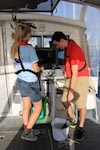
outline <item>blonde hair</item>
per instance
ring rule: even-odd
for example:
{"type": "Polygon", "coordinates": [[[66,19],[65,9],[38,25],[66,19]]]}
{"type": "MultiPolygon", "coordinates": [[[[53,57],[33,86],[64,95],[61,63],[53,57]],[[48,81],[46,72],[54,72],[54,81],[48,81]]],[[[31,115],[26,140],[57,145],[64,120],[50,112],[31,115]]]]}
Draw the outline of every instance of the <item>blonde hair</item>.
{"type": "Polygon", "coordinates": [[[31,32],[31,30],[29,26],[25,24],[19,24],[16,29],[14,37],[14,41],[11,48],[11,57],[14,58],[15,58],[16,52],[17,54],[18,47],[20,43],[23,39],[24,38],[28,35],[27,34],[31,32]]]}

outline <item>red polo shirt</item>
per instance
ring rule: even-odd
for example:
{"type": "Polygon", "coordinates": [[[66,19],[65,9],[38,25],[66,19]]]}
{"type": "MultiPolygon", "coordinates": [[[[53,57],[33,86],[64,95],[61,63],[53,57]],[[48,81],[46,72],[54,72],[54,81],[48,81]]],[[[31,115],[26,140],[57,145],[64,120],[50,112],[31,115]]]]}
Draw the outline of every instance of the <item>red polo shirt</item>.
{"type": "Polygon", "coordinates": [[[67,50],[66,48],[65,57],[65,71],[67,75],[67,77],[69,77],[70,78],[72,74],[71,71],[71,67],[72,65],[76,65],[77,63],[79,70],[83,68],[84,66],[86,67],[82,70],[78,72],[78,76],[89,76],[89,73],[88,66],[85,66],[86,61],[85,60],[84,52],[83,51],[75,42],[76,41],[70,40],[68,46],[67,50]]]}

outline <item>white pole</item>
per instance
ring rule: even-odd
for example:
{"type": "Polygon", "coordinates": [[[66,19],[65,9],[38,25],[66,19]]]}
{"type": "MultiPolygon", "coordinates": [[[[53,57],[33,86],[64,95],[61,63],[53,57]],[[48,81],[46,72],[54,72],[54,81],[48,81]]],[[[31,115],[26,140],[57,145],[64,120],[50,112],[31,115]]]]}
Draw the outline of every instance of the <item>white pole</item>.
{"type": "Polygon", "coordinates": [[[75,19],[75,3],[73,3],[73,19],[75,19]]]}
{"type": "Polygon", "coordinates": [[[65,9],[66,11],[65,6],[65,2],[63,0],[63,12],[64,16],[62,17],[66,17],[66,16],[65,9]]]}

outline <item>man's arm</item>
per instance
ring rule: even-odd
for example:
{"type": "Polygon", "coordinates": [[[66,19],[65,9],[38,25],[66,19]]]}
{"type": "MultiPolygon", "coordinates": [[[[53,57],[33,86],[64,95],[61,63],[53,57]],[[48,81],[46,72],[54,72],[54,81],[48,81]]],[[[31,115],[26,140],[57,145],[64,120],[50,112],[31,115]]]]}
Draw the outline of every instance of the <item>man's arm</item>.
{"type": "Polygon", "coordinates": [[[72,75],[70,83],[69,92],[68,97],[68,101],[72,101],[74,98],[74,91],[77,79],[78,75],[78,65],[72,65],[71,69],[72,71],[72,75]]]}

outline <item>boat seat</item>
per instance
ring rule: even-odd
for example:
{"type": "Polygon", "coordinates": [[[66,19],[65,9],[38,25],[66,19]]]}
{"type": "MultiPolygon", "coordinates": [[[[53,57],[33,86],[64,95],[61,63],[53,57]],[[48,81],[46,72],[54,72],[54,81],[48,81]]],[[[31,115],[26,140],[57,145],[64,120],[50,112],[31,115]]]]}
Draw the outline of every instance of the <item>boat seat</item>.
{"type": "MultiPolygon", "coordinates": [[[[93,116],[98,122],[99,119],[97,109],[96,97],[96,93],[92,91],[92,92],[90,91],[89,93],[88,91],[87,98],[87,110],[91,110],[95,110],[95,114],[94,111],[93,112],[93,116]]],[[[77,121],[79,117],[78,110],[76,107],[77,106],[74,106],[75,118],[77,121]]]]}
{"type": "Polygon", "coordinates": [[[91,109],[95,110],[95,116],[93,112],[93,117],[97,120],[99,120],[98,115],[97,108],[96,97],[96,93],[92,91],[93,92],[88,92],[87,99],[87,110],[91,110],[91,109]]]}

